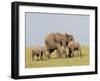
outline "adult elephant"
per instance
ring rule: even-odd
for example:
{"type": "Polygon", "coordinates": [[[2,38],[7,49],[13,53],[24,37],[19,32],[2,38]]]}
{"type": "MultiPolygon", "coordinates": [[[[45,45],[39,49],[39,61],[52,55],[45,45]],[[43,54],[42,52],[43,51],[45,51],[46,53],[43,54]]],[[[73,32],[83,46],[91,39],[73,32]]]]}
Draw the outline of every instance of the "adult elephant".
{"type": "MultiPolygon", "coordinates": [[[[63,53],[66,48],[66,47],[68,44],[68,42],[74,39],[72,35],[68,35],[67,33],[62,33],[59,32],[55,33],[51,33],[47,34],[46,38],[45,39],[45,43],[48,54],[48,57],[49,59],[51,54],[55,49],[57,53],[55,54],[58,54],[58,58],[64,57],[63,56],[64,53],[63,53]],[[64,49],[62,49],[63,46],[64,49]]],[[[66,55],[66,54],[65,53],[65,55],[66,55]]]]}

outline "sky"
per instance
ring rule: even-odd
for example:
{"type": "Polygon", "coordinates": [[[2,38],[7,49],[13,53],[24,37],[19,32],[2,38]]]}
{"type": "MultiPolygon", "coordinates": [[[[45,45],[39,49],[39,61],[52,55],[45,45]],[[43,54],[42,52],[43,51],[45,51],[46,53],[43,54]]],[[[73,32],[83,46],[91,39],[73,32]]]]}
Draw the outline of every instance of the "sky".
{"type": "Polygon", "coordinates": [[[25,31],[26,35],[25,37],[26,43],[26,47],[30,47],[34,45],[44,45],[45,38],[48,33],[51,32],[65,32],[73,35],[76,41],[77,41],[82,45],[89,45],[89,21],[90,23],[89,18],[90,20],[89,15],[85,15],[71,14],[60,14],[46,13],[26,12],[25,15],[25,24],[26,22],[25,26],[26,30],[25,31]]]}

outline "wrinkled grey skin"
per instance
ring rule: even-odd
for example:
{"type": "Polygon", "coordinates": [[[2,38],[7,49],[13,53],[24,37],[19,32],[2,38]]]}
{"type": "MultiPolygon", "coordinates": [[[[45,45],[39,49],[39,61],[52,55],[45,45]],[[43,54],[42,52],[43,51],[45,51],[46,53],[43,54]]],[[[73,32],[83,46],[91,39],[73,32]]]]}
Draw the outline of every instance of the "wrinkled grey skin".
{"type": "Polygon", "coordinates": [[[69,55],[67,56],[72,57],[74,56],[74,52],[77,50],[77,54],[78,56],[82,56],[81,49],[81,47],[79,43],[75,41],[71,41],[67,44],[69,45],[67,46],[69,50],[69,55]]]}
{"type": "Polygon", "coordinates": [[[38,58],[36,59],[37,61],[42,60],[46,60],[46,48],[44,46],[40,46],[36,45],[32,47],[31,50],[32,56],[32,60],[34,60],[34,56],[36,56],[38,58]]]}
{"type": "MultiPolygon", "coordinates": [[[[58,57],[59,58],[63,57],[64,52],[66,48],[66,46],[67,46],[69,41],[74,40],[73,36],[71,35],[66,34],[68,33],[62,33],[59,32],[55,33],[51,33],[47,34],[46,38],[45,39],[45,45],[48,53],[48,57],[49,59],[51,54],[55,49],[57,53],[56,53],[58,57]],[[63,46],[64,50],[62,48],[63,46]]],[[[65,55],[66,57],[66,54],[65,55]]]]}
{"type": "Polygon", "coordinates": [[[69,54],[69,52],[68,50],[70,50],[65,48],[67,47],[68,48],[68,45],[70,41],[74,41],[74,39],[73,35],[69,34],[64,34],[66,35],[66,47],[63,48],[66,50],[64,50],[65,58],[67,58],[69,54]],[[67,51],[68,51],[68,52],[67,52],[67,51]]]}

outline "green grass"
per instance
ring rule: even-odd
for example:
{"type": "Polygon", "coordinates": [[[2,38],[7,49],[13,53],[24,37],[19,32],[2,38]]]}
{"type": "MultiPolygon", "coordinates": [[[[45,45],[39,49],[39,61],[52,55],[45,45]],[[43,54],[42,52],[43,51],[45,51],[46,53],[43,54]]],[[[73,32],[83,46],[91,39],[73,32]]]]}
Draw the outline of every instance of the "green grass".
{"type": "Polygon", "coordinates": [[[26,48],[26,53],[25,58],[26,60],[25,65],[26,63],[25,67],[28,68],[33,68],[48,67],[56,67],[60,66],[58,67],[65,66],[76,66],[89,65],[89,47],[87,46],[82,46],[81,50],[82,52],[82,57],[77,56],[70,58],[57,58],[56,54],[55,53],[54,51],[51,55],[51,59],[49,59],[42,61],[44,60],[38,61],[34,60],[36,61],[32,61],[31,52],[30,48],[26,48]]]}

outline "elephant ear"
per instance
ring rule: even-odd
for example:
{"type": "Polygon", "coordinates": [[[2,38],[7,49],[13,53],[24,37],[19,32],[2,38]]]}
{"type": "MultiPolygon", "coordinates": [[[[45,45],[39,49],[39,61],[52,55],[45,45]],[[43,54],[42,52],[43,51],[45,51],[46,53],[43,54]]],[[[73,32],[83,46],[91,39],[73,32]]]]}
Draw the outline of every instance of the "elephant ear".
{"type": "Polygon", "coordinates": [[[55,42],[59,42],[56,40],[56,37],[54,33],[52,33],[53,37],[55,42]]]}

